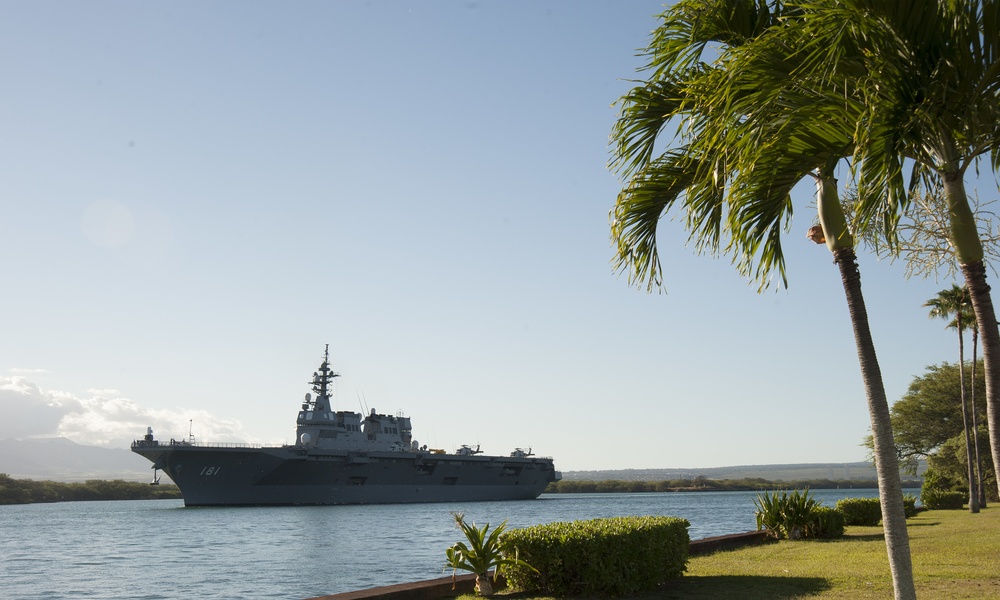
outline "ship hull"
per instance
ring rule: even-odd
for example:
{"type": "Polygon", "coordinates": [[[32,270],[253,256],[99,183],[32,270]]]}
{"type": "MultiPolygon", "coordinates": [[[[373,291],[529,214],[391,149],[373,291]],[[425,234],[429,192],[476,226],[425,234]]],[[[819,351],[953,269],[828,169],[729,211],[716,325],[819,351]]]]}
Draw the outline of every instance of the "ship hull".
{"type": "Polygon", "coordinates": [[[136,442],[133,451],[148,458],[155,468],[163,471],[179,486],[186,506],[325,505],[348,504],[513,500],[536,499],[550,482],[559,479],[551,459],[536,457],[514,457],[468,456],[406,452],[373,452],[327,451],[290,446],[257,448],[247,447],[210,447],[179,443],[168,444],[136,442]]]}

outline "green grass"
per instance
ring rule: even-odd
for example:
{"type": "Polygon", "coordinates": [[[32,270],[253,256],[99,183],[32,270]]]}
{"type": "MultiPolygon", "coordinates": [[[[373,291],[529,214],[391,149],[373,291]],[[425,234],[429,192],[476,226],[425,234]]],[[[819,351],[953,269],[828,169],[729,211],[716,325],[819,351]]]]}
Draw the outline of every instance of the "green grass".
{"type": "MultiPolygon", "coordinates": [[[[892,599],[893,591],[881,527],[849,527],[844,539],[824,541],[782,541],[761,546],[692,557],[684,576],[636,599],[646,600],[739,598],[743,600],[777,600],[799,598],[846,599],[892,599]]],[[[1000,599],[1000,507],[991,506],[975,516],[964,511],[925,511],[908,521],[914,574],[918,597],[937,599],[1000,599]]],[[[520,599],[539,598],[524,594],[508,593],[503,597],[520,599]]]]}

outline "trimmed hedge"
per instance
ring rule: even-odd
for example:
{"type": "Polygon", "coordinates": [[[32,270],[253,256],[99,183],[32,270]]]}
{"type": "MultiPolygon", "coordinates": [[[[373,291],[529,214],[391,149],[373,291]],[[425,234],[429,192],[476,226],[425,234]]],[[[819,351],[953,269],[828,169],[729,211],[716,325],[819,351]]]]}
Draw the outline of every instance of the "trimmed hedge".
{"type": "Polygon", "coordinates": [[[959,491],[925,490],[921,492],[921,501],[924,507],[928,509],[962,509],[967,500],[967,493],[959,491]]]}
{"type": "MultiPolygon", "coordinates": [[[[836,504],[836,509],[844,515],[846,526],[876,526],[880,523],[882,518],[880,500],[879,498],[847,498],[839,500],[836,504]]],[[[916,497],[906,493],[903,497],[904,513],[906,518],[911,518],[917,514],[916,497]]]]}
{"type": "Polygon", "coordinates": [[[844,515],[844,521],[847,526],[877,526],[882,518],[880,502],[879,498],[845,498],[837,501],[836,505],[836,509],[844,515]]]}
{"type": "Polygon", "coordinates": [[[806,530],[805,538],[824,539],[836,539],[844,536],[845,529],[845,519],[843,513],[837,509],[825,506],[815,506],[810,513],[811,521],[806,530]]]}
{"type": "Polygon", "coordinates": [[[581,595],[594,596],[616,596],[629,595],[652,589],[662,582],[681,576],[686,569],[689,542],[688,521],[680,518],[647,516],[643,517],[620,517],[570,522],[559,522],[506,531],[502,541],[507,557],[514,554],[535,568],[537,572],[518,566],[504,566],[500,570],[510,587],[527,591],[536,591],[555,596],[581,595]]]}

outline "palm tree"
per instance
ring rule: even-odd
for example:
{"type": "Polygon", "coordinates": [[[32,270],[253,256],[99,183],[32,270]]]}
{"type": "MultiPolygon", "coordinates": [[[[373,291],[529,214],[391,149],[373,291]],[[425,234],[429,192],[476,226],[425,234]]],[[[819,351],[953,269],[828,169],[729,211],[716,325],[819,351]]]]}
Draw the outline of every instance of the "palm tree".
{"type": "Polygon", "coordinates": [[[689,0],[680,2],[664,13],[648,50],[650,79],[620,99],[621,113],[612,133],[613,165],[625,184],[612,213],[612,236],[617,245],[617,264],[633,283],[644,283],[649,289],[663,284],[656,240],[659,217],[679,206],[691,235],[699,250],[732,254],[740,271],[766,287],[775,272],[785,281],[781,236],[792,214],[791,188],[807,174],[816,178],[819,225],[811,237],[827,245],[840,269],[849,308],[872,424],[887,550],[897,598],[915,598],[898,466],[885,392],[869,327],[852,236],[839,201],[834,167],[853,150],[853,119],[858,110],[829,86],[791,78],[797,66],[785,59],[794,43],[774,33],[775,29],[796,30],[795,14],[782,14],[783,6],[748,0],[689,0]],[[667,124],[680,121],[679,143],[656,158],[654,148],[667,124]],[[719,57],[710,65],[700,58],[706,46],[715,41],[719,57]]]}
{"type": "Polygon", "coordinates": [[[891,3],[872,0],[806,0],[797,6],[811,35],[802,38],[800,68],[813,77],[844,86],[845,94],[861,102],[862,110],[856,122],[854,161],[859,173],[857,226],[879,225],[891,243],[897,219],[907,206],[906,160],[914,164],[909,187],[942,185],[948,206],[951,242],[956,252],[975,313],[982,344],[986,385],[987,418],[994,466],[1000,466],[1000,334],[985,272],[984,253],[964,182],[965,174],[986,154],[994,171],[1000,167],[1000,103],[1000,4],[994,0],[897,0],[891,3]]]}
{"type": "Polygon", "coordinates": [[[979,495],[973,459],[973,446],[970,434],[970,424],[966,399],[964,348],[964,325],[968,316],[969,308],[967,298],[967,289],[954,285],[949,289],[943,290],[935,297],[927,301],[924,306],[930,308],[929,316],[932,318],[953,319],[947,327],[957,329],[959,346],[959,365],[960,399],[962,411],[964,433],[966,445],[967,470],[969,490],[969,509],[971,513],[979,513],[979,495]]]}
{"type": "Polygon", "coordinates": [[[977,354],[979,334],[978,323],[976,322],[974,309],[967,315],[969,326],[972,332],[972,341],[973,345],[971,371],[970,379],[973,383],[970,387],[970,401],[972,416],[972,429],[973,443],[975,450],[976,480],[979,493],[979,508],[986,508],[987,496],[983,483],[982,470],[982,460],[980,454],[980,445],[978,437],[979,426],[976,399],[976,372],[978,361],[977,354]]]}

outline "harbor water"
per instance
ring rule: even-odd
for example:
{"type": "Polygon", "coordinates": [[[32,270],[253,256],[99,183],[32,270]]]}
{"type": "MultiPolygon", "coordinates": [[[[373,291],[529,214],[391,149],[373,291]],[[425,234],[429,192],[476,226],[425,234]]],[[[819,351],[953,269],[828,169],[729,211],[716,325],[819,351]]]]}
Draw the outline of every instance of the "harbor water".
{"type": "MultiPolygon", "coordinates": [[[[0,569],[4,599],[148,598],[270,598],[297,599],[446,576],[452,573],[444,568],[445,549],[462,538],[453,521],[452,512],[464,513],[467,521],[522,527],[543,523],[632,515],[661,515],[683,517],[691,523],[690,538],[695,539],[754,530],[754,492],[687,492],[619,494],[543,494],[538,500],[498,502],[306,507],[185,508],[180,500],[86,502],[0,506],[0,569]]],[[[877,497],[877,490],[815,490],[812,496],[830,506],[843,497],[877,497]]]]}

